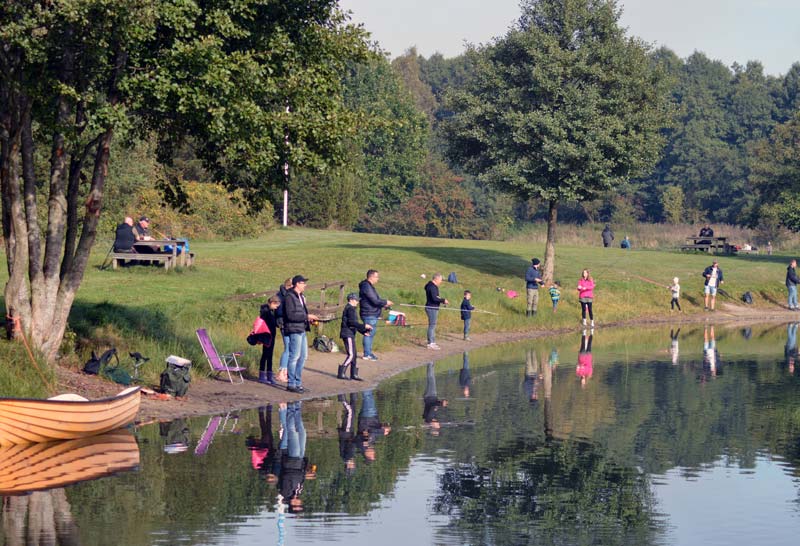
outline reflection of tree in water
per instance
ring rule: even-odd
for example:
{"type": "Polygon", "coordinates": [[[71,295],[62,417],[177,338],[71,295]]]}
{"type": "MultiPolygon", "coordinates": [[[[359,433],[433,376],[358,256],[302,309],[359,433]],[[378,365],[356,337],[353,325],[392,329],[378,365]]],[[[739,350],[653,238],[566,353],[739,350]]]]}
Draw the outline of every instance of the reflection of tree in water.
{"type": "Polygon", "coordinates": [[[15,546],[27,544],[71,546],[80,544],[78,530],[72,517],[70,506],[63,489],[56,489],[48,491],[35,492],[25,496],[1,497],[2,501],[2,533],[0,533],[0,544],[15,546]]]}
{"type": "Polygon", "coordinates": [[[635,468],[615,463],[597,445],[570,441],[555,441],[514,450],[504,450],[500,460],[493,461],[485,466],[473,463],[450,467],[439,478],[439,491],[432,505],[436,513],[452,516],[450,527],[441,532],[460,534],[466,543],[537,543],[543,540],[567,544],[586,543],[607,544],[630,543],[647,543],[660,532],[661,525],[654,509],[654,499],[647,476],[635,468]]]}

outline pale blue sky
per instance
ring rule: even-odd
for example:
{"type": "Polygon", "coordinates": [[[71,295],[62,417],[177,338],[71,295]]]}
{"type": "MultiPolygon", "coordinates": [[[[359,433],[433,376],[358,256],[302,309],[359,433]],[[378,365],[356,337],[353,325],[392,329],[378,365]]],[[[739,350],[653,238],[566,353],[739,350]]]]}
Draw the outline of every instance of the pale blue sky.
{"type": "MultiPolygon", "coordinates": [[[[730,65],[735,62],[743,64],[750,60],[759,60],[764,64],[766,72],[773,75],[784,74],[794,62],[800,62],[800,0],[625,0],[620,2],[623,8],[622,23],[630,33],[658,46],[665,45],[682,57],[686,57],[696,50],[730,65]]],[[[503,35],[509,26],[519,15],[519,0],[340,0],[341,8],[353,12],[353,21],[364,24],[381,46],[395,57],[413,45],[426,57],[438,51],[449,58],[463,52],[465,41],[478,44],[503,35]]]]}

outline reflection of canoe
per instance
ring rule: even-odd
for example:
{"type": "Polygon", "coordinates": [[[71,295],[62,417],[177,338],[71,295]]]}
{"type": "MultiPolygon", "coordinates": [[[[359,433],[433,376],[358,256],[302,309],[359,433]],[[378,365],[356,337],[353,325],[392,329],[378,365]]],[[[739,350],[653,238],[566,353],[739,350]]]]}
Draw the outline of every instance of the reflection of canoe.
{"type": "Polygon", "coordinates": [[[20,445],[0,448],[0,495],[11,495],[46,489],[56,488],[134,468],[139,465],[139,450],[135,439],[131,433],[126,430],[118,430],[100,435],[66,441],[20,445]]]}
{"type": "Polygon", "coordinates": [[[73,395],[67,395],[46,400],[34,399],[0,398],[0,447],[21,444],[80,438],[104,433],[125,426],[133,421],[138,411],[140,402],[139,387],[132,387],[121,392],[115,397],[89,401],[73,395]]]}

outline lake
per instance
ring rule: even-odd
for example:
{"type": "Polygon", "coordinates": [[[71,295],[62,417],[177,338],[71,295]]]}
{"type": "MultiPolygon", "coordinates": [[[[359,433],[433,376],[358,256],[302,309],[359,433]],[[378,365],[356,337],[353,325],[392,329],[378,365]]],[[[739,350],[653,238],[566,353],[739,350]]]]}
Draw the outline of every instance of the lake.
{"type": "MultiPolygon", "coordinates": [[[[92,480],[69,485],[75,462],[60,466],[62,454],[78,452],[54,445],[54,456],[27,459],[36,476],[15,477],[14,485],[39,483],[46,491],[3,497],[0,545],[32,544],[129,545],[171,544],[238,545],[339,543],[348,545],[467,544],[637,544],[768,545],[797,544],[800,525],[800,370],[795,370],[797,324],[697,326],[609,329],[479,349],[420,367],[393,378],[376,389],[355,394],[151,425],[80,448],[81,460],[101,451],[105,462],[83,469],[92,480]]],[[[0,489],[12,482],[0,461],[0,489]]]]}

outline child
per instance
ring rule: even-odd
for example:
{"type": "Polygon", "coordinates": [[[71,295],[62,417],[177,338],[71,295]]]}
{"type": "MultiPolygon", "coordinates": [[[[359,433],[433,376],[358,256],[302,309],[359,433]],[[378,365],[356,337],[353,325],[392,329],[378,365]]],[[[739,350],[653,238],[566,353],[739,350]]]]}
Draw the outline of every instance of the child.
{"type": "Polygon", "coordinates": [[[682,311],[679,301],[680,293],[681,288],[679,284],[679,278],[674,276],[673,280],[673,284],[668,288],[671,292],[672,298],[670,304],[670,312],[674,311],[675,307],[677,306],[679,312],[683,312],[682,311]]]}
{"type": "Polygon", "coordinates": [[[259,382],[266,384],[272,385],[276,384],[273,372],[273,366],[274,338],[277,331],[277,320],[276,313],[281,301],[278,296],[271,296],[266,305],[262,305],[260,311],[260,317],[266,324],[272,334],[271,338],[268,343],[263,343],[259,369],[259,382]]]}
{"type": "Polygon", "coordinates": [[[553,312],[555,313],[557,309],[557,306],[559,302],[561,293],[560,288],[560,281],[556,281],[549,287],[549,292],[551,299],[553,307],[553,312]]]}
{"type": "Polygon", "coordinates": [[[470,290],[464,290],[464,298],[462,302],[460,307],[461,311],[461,318],[464,322],[464,340],[469,341],[470,339],[469,334],[471,319],[471,313],[475,308],[472,306],[470,301],[472,296],[470,290]]]}
{"type": "Polygon", "coordinates": [[[595,283],[588,269],[584,269],[581,274],[581,277],[577,286],[578,294],[582,312],[582,324],[585,328],[587,324],[587,320],[586,316],[588,311],[589,319],[591,322],[591,329],[595,326],[592,307],[593,303],[593,291],[595,287],[595,283]]]}
{"type": "Polygon", "coordinates": [[[349,380],[362,381],[357,372],[355,339],[356,331],[360,332],[363,335],[368,336],[373,327],[369,324],[359,323],[356,309],[359,303],[359,294],[355,293],[350,293],[347,297],[348,302],[343,312],[340,333],[340,337],[343,341],[345,347],[346,355],[344,362],[338,368],[337,379],[348,380],[345,373],[349,365],[351,367],[349,380]]]}

